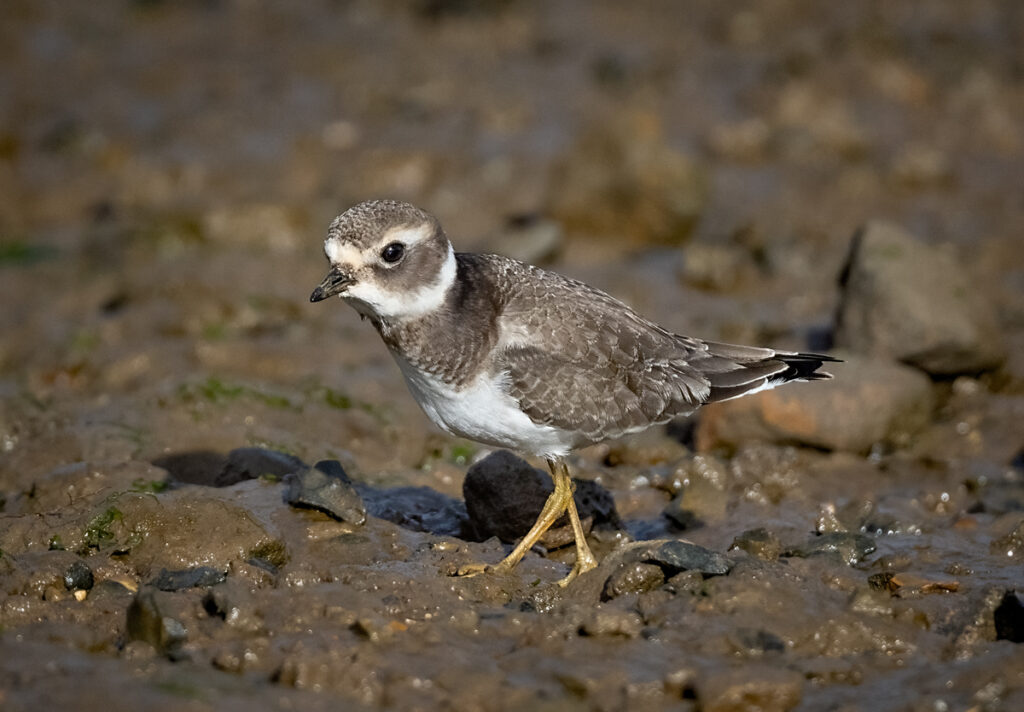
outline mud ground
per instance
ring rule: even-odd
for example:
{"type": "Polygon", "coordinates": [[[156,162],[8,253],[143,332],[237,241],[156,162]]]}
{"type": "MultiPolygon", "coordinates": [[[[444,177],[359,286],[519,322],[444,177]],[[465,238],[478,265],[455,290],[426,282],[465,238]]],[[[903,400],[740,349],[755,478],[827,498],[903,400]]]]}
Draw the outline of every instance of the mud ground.
{"type": "Polygon", "coordinates": [[[1016,2],[846,3],[321,2],[277,4],[130,1],[101,3],[6,2],[0,36],[0,709],[346,709],[1011,710],[1024,708],[1024,212],[1019,183],[1024,147],[1024,12],[1016,2]],[[463,477],[490,452],[431,429],[372,329],[341,304],[306,303],[323,270],[321,235],[337,211],[371,196],[408,199],[440,216],[457,248],[500,251],[547,265],[606,289],[673,330],[713,339],[838,352],[834,382],[791,387],[577,454],[573,471],[613,495],[617,516],[592,519],[591,543],[603,564],[564,591],[553,584],[571,565],[571,546],[534,552],[509,576],[451,577],[463,563],[498,560],[509,545],[482,533],[463,502],[463,477]],[[341,462],[366,521],[288,504],[293,474],[322,459],[341,462]],[[851,237],[865,225],[863,245],[916,245],[909,264],[851,257],[851,237]],[[869,328],[850,315],[896,315],[869,328]],[[956,283],[949,308],[932,290],[956,283]]]}

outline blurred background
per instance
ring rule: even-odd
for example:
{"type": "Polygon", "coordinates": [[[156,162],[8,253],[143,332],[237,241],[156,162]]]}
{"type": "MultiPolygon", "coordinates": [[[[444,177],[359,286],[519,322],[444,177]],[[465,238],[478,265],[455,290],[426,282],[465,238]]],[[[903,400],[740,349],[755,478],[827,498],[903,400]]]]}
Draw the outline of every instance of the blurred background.
{"type": "Polygon", "coordinates": [[[0,263],[3,301],[0,370],[4,391],[58,398],[133,390],[195,374],[233,372],[289,386],[311,374],[340,387],[340,369],[386,353],[368,344],[368,355],[345,354],[342,341],[374,338],[345,309],[304,304],[322,269],[320,242],[330,218],[362,198],[406,199],[438,215],[458,249],[497,251],[549,265],[597,283],[678,332],[782,346],[827,346],[840,269],[853,231],[870,218],[892,219],[929,245],[949,244],[980,290],[992,291],[1018,327],[1022,319],[1024,201],[1019,186],[1024,137],[1024,11],[1015,2],[690,3],[458,1],[273,3],[124,1],[96,3],[6,2],[0,47],[0,263]]]}

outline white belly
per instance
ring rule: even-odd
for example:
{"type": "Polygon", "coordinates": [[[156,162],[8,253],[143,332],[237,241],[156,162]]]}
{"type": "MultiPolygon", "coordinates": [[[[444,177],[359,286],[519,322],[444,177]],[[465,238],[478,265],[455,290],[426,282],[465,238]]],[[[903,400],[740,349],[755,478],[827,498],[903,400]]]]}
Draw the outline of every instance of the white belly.
{"type": "Polygon", "coordinates": [[[523,413],[504,387],[504,378],[490,377],[485,374],[458,390],[454,389],[439,379],[417,369],[397,354],[393,354],[415,399],[432,422],[452,434],[489,445],[506,448],[540,456],[563,456],[569,452],[571,440],[570,435],[551,426],[536,423],[523,413]]]}

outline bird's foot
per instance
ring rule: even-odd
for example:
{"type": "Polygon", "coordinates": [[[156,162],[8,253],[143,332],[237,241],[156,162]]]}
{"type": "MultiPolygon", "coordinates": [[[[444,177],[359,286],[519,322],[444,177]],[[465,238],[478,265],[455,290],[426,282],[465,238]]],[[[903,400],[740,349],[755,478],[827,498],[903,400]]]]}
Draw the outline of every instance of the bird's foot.
{"type": "Polygon", "coordinates": [[[493,572],[495,567],[485,563],[472,563],[461,566],[452,574],[457,577],[470,577],[485,573],[493,572]]]}
{"type": "Polygon", "coordinates": [[[577,551],[577,559],[573,567],[567,576],[557,582],[559,586],[565,588],[581,574],[585,573],[597,567],[598,563],[596,559],[587,547],[581,552],[577,551]]]}

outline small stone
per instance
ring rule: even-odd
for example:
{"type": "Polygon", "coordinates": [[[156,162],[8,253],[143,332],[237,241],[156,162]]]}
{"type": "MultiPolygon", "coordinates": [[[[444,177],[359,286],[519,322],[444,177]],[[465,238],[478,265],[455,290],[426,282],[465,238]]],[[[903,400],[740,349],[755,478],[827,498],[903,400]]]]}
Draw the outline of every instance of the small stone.
{"type": "Polygon", "coordinates": [[[813,537],[805,545],[786,551],[786,556],[808,557],[819,555],[836,555],[846,564],[852,566],[862,560],[869,554],[875,551],[877,547],[873,539],[865,535],[845,532],[835,532],[813,537]]]}
{"type": "Polygon", "coordinates": [[[611,574],[605,582],[601,596],[601,601],[607,601],[626,594],[641,593],[652,590],[662,585],[665,581],[665,575],[661,567],[651,563],[634,562],[624,564],[611,574]]]}
{"type": "Polygon", "coordinates": [[[731,564],[727,558],[716,552],[694,544],[680,540],[671,540],[660,545],[650,553],[645,560],[654,562],[671,571],[698,571],[706,576],[727,574],[731,568],[731,564]]]}
{"type": "Polygon", "coordinates": [[[223,583],[226,579],[226,573],[210,567],[201,566],[189,569],[170,571],[166,569],[162,569],[156,578],[149,582],[150,585],[162,591],[176,591],[190,588],[203,587],[208,587],[223,583]]]}
{"type": "Polygon", "coordinates": [[[1006,358],[1003,341],[994,310],[985,300],[983,286],[974,283],[960,261],[947,252],[921,243],[898,226],[873,220],[855,233],[841,279],[842,294],[836,322],[835,337],[836,345],[860,353],[892,358],[914,365],[933,375],[944,376],[988,370],[997,366],[1006,358]]]}
{"type": "Polygon", "coordinates": [[[65,588],[70,591],[88,591],[94,586],[94,576],[90,567],[83,561],[79,560],[71,564],[64,572],[63,579],[65,588]]]}
{"type": "Polygon", "coordinates": [[[291,506],[316,509],[337,519],[359,525],[365,523],[366,514],[363,502],[340,463],[334,460],[323,460],[311,467],[290,475],[286,500],[291,506]]]}
{"type": "Polygon", "coordinates": [[[740,549],[760,559],[767,561],[774,561],[778,559],[782,550],[781,542],[776,535],[764,528],[757,528],[746,531],[735,537],[729,549],[740,549]]]}
{"type": "Polygon", "coordinates": [[[1016,643],[1024,643],[1024,597],[1021,593],[1014,591],[1007,591],[994,611],[994,620],[997,640],[1006,640],[1016,643]]]}

